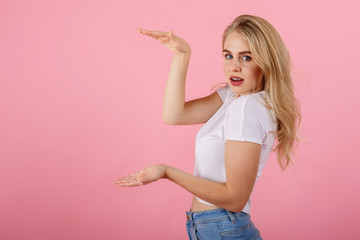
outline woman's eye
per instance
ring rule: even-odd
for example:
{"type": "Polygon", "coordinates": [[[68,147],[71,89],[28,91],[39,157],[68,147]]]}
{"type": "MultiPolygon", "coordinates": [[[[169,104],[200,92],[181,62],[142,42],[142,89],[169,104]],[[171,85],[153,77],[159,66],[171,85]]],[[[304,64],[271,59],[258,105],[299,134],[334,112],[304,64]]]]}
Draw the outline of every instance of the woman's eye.
{"type": "Polygon", "coordinates": [[[249,56],[244,56],[243,55],[242,60],[246,61],[250,61],[251,59],[251,57],[249,56]]]}
{"type": "Polygon", "coordinates": [[[233,58],[232,55],[228,54],[226,54],[225,56],[226,60],[227,58],[228,60],[233,58]]]}

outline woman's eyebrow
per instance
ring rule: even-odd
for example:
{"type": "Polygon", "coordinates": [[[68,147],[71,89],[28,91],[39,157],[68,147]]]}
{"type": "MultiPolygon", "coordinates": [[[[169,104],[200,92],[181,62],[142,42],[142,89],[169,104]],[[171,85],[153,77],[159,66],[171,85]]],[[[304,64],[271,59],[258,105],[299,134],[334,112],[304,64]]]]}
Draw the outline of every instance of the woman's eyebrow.
{"type": "MultiPolygon", "coordinates": [[[[251,52],[249,51],[241,51],[243,52],[239,52],[239,54],[251,54],[251,52]]],[[[232,52],[226,49],[224,49],[223,52],[227,52],[230,53],[232,52]]]]}

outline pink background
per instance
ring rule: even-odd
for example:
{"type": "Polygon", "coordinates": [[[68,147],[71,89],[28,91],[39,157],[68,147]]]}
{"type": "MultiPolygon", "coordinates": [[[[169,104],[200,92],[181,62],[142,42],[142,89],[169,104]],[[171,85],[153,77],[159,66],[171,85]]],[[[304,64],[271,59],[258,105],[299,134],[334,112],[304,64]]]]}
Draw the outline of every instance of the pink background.
{"type": "Polygon", "coordinates": [[[172,53],[155,41],[137,33],[137,27],[166,31],[171,30],[188,41],[193,49],[187,81],[187,100],[210,94],[211,86],[223,81],[221,47],[221,35],[224,28],[238,15],[247,13],[261,16],[269,21],[278,29],[290,51],[297,71],[295,86],[303,114],[301,133],[306,142],[299,144],[297,164],[282,174],[273,154],[253,192],[252,219],[260,230],[264,239],[349,239],[360,235],[358,221],[360,214],[359,172],[360,101],[359,86],[359,4],[355,1],[288,1],[284,0],[264,1],[172,1],[165,0],[145,1],[34,0],[30,1],[1,0],[0,5],[0,201],[0,239],[9,240],[27,239],[31,240],[90,239],[186,239],[184,212],[189,209],[191,197],[189,193],[172,183],[162,180],[157,183],[137,188],[118,188],[112,183],[116,178],[156,163],[164,163],[192,172],[194,156],[194,139],[199,126],[169,126],[161,122],[162,98],[172,57],[172,53]]]}

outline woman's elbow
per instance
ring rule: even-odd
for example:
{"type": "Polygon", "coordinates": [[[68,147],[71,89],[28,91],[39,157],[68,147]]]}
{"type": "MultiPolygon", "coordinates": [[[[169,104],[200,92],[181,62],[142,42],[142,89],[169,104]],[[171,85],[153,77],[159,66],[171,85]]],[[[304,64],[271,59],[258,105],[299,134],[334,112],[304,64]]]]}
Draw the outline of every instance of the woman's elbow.
{"type": "Polygon", "coordinates": [[[183,115],[180,113],[173,113],[163,112],[162,117],[162,121],[167,124],[172,125],[180,125],[184,124],[182,122],[183,115]]]}
{"type": "Polygon", "coordinates": [[[235,201],[231,203],[228,208],[225,208],[228,210],[232,212],[238,213],[242,211],[244,208],[247,202],[241,201],[235,201]]]}
{"type": "Polygon", "coordinates": [[[162,121],[167,124],[170,125],[177,125],[178,123],[178,121],[174,118],[173,118],[163,115],[162,117],[162,121]]]}
{"type": "Polygon", "coordinates": [[[236,207],[230,210],[228,208],[228,210],[232,212],[239,213],[243,210],[243,207],[238,208],[240,207],[236,207]]]}

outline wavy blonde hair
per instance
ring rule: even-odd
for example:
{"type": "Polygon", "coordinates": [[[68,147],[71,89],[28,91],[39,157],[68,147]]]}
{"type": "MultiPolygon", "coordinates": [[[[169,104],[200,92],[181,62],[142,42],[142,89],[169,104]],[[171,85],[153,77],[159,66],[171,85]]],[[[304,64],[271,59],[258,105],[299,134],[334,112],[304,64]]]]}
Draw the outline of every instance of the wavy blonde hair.
{"type": "Polygon", "coordinates": [[[235,19],[225,30],[223,34],[223,48],[225,39],[231,32],[236,31],[242,34],[247,41],[253,58],[255,62],[262,70],[264,77],[264,83],[265,99],[269,98],[270,104],[266,101],[266,106],[274,111],[277,122],[277,132],[276,130],[277,143],[274,149],[277,153],[278,162],[282,170],[285,170],[288,165],[293,162],[294,149],[298,142],[297,132],[301,119],[301,113],[294,94],[293,85],[293,80],[291,74],[291,59],[288,50],[280,36],[273,26],[267,21],[259,17],[250,15],[241,15],[235,19]]]}

